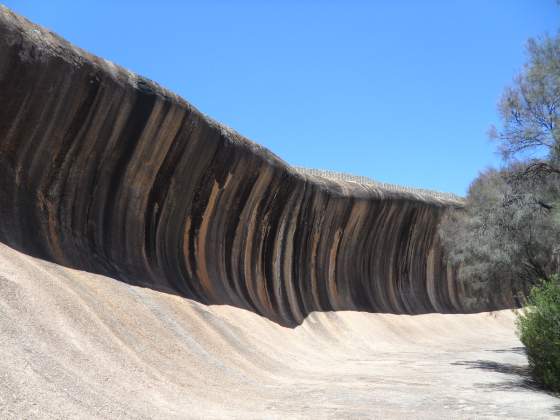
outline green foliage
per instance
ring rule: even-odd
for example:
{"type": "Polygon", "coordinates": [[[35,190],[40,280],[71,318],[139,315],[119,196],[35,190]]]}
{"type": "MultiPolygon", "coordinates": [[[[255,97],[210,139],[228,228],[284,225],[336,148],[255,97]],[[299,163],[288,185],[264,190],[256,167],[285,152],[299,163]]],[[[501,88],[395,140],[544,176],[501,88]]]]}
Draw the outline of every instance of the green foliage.
{"type": "Polygon", "coordinates": [[[560,154],[560,36],[552,37],[545,37],[539,41],[532,39],[527,43],[527,49],[529,60],[524,69],[515,79],[513,85],[506,88],[498,107],[503,125],[502,130],[498,131],[494,126],[490,131],[490,136],[498,141],[499,149],[505,159],[525,156],[529,153],[544,153],[547,159],[556,161],[560,154]]]}
{"type": "Polygon", "coordinates": [[[459,278],[472,290],[480,292],[476,299],[488,299],[500,289],[509,288],[516,294],[527,291],[529,285],[533,285],[525,307],[519,314],[517,323],[519,336],[526,348],[531,369],[536,379],[552,390],[560,392],[560,281],[558,275],[560,267],[560,34],[555,37],[545,37],[540,40],[529,40],[527,47],[529,60],[512,85],[506,89],[498,106],[502,124],[500,129],[490,128],[490,137],[497,141],[506,167],[500,170],[490,169],[480,174],[470,187],[464,208],[445,215],[439,229],[440,237],[450,261],[458,267],[459,278]]]}
{"type": "Polygon", "coordinates": [[[554,276],[551,280],[543,282],[540,286],[533,287],[527,302],[528,306],[519,312],[517,322],[518,334],[526,349],[530,367],[534,378],[553,391],[560,392],[560,282],[558,276],[554,276]]]}
{"type": "Polygon", "coordinates": [[[490,169],[482,173],[471,185],[467,198],[465,208],[447,214],[440,223],[439,232],[442,243],[451,262],[460,267],[458,274],[461,280],[471,284],[476,283],[510,287],[517,291],[528,289],[527,285],[535,284],[539,278],[547,278],[558,269],[555,255],[560,239],[560,225],[555,222],[556,214],[553,210],[560,194],[560,178],[554,174],[549,174],[545,177],[515,179],[514,174],[522,172],[524,166],[517,164],[501,170],[490,169]]]}
{"type": "Polygon", "coordinates": [[[496,140],[506,166],[500,170],[490,169],[480,174],[470,187],[464,209],[445,215],[439,230],[443,245],[450,259],[459,269],[459,277],[466,284],[490,284],[508,287],[517,292],[526,290],[540,278],[548,278],[559,270],[560,256],[560,35],[553,37],[545,37],[540,40],[529,40],[527,47],[528,61],[523,70],[515,79],[513,84],[505,90],[498,107],[502,122],[500,131],[493,127],[490,134],[496,140]]]}

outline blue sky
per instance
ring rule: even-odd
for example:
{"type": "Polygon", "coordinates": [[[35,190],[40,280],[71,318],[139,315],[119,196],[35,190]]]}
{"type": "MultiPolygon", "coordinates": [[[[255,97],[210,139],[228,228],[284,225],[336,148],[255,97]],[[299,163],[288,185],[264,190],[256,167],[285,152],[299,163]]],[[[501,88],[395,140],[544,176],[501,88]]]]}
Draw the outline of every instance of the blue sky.
{"type": "Polygon", "coordinates": [[[487,166],[500,164],[493,145],[485,135],[490,124],[499,122],[495,106],[503,90],[525,62],[525,40],[546,33],[555,34],[560,26],[560,9],[555,0],[373,1],[173,1],[113,0],[109,1],[1,0],[7,6],[82,47],[156,81],[184,97],[202,111],[270,149],[291,164],[346,172],[388,182],[464,194],[473,178],[487,166]]]}

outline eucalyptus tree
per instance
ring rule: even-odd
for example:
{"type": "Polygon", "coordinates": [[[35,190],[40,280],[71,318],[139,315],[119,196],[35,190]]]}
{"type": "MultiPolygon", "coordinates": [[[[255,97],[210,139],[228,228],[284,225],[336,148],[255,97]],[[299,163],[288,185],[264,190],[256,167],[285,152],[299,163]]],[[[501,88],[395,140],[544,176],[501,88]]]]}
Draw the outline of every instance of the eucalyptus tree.
{"type": "Polygon", "coordinates": [[[523,70],[514,80],[513,84],[505,89],[498,107],[502,122],[502,128],[491,127],[489,136],[498,142],[498,148],[505,160],[510,161],[514,159],[529,159],[532,164],[527,166],[526,170],[533,170],[560,173],[559,159],[560,155],[560,34],[555,37],[546,36],[540,40],[530,39],[527,44],[528,60],[523,70]]]}
{"type": "Polygon", "coordinates": [[[446,215],[440,226],[440,235],[450,260],[459,267],[459,277],[474,283],[505,282],[514,288],[527,290],[527,286],[548,278],[559,269],[558,264],[560,251],[560,36],[552,37],[547,36],[539,40],[530,40],[527,45],[528,61],[511,86],[506,88],[498,105],[501,122],[501,128],[491,127],[490,136],[496,141],[505,165],[501,170],[491,169],[482,172],[469,189],[464,208],[446,215]]]}

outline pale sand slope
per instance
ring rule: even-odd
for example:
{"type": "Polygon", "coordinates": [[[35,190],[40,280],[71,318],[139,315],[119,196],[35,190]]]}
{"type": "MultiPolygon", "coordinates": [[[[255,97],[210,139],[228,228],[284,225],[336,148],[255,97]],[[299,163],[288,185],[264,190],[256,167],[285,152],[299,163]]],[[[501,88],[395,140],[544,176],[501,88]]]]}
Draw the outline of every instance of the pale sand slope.
{"type": "Polygon", "coordinates": [[[230,307],[206,306],[176,296],[129,285],[104,277],[81,272],[37,260],[0,244],[0,418],[8,418],[302,418],[552,418],[560,413],[560,399],[533,388],[524,375],[526,359],[514,334],[512,313],[508,311],[470,315],[394,315],[348,312],[311,314],[297,329],[284,328],[250,312],[230,307]]]}

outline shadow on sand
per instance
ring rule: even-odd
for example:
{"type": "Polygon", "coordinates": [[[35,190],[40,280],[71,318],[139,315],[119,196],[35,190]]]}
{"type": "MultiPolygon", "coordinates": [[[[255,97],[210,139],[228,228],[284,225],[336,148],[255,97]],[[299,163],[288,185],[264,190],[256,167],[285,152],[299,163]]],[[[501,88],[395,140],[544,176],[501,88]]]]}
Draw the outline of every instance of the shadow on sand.
{"type": "MultiPolygon", "coordinates": [[[[528,363],[516,364],[501,362],[490,360],[469,360],[467,361],[457,361],[450,364],[460,366],[464,366],[468,369],[477,369],[494,372],[507,375],[507,379],[503,381],[490,383],[479,383],[475,386],[488,390],[505,391],[527,391],[542,392],[560,399],[560,395],[549,391],[531,377],[528,363]]],[[[491,352],[503,354],[514,354],[525,355],[525,347],[513,347],[507,349],[487,350],[491,352]]],[[[560,404],[554,408],[554,414],[560,414],[560,404]]]]}

